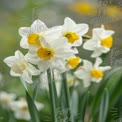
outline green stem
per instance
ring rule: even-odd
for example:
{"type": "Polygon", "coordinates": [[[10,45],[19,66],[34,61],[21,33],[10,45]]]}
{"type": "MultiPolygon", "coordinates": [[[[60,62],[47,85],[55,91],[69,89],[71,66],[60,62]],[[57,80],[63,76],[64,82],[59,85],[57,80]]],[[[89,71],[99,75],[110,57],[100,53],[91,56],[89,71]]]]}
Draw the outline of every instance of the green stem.
{"type": "Polygon", "coordinates": [[[73,122],[73,118],[71,114],[70,100],[70,96],[69,98],[70,94],[69,96],[69,90],[67,82],[66,73],[64,73],[62,74],[63,78],[63,82],[64,92],[66,100],[66,104],[68,109],[68,121],[66,122],[73,122]]]}
{"type": "Polygon", "coordinates": [[[47,72],[48,81],[49,89],[50,97],[51,101],[52,113],[53,118],[53,122],[57,122],[56,113],[56,108],[55,99],[53,85],[53,80],[52,76],[51,69],[48,69],[47,72]]]}

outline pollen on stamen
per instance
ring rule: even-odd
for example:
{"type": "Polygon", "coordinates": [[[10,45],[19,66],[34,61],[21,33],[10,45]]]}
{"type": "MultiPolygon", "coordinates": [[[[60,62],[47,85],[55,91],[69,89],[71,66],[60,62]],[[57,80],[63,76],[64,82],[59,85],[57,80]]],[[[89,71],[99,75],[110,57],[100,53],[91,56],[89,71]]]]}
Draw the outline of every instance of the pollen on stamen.
{"type": "Polygon", "coordinates": [[[73,43],[79,39],[79,37],[76,33],[72,32],[68,32],[63,35],[63,36],[67,38],[69,43],[73,43]]]}

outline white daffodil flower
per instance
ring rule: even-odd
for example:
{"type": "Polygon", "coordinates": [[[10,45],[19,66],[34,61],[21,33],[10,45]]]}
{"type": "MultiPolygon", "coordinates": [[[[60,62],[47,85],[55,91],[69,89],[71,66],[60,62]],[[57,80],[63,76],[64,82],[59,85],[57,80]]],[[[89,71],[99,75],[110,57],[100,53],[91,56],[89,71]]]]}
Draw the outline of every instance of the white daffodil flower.
{"type": "Polygon", "coordinates": [[[12,93],[7,93],[3,91],[1,91],[0,94],[0,103],[3,107],[7,108],[5,107],[9,108],[10,103],[16,99],[16,95],[12,93]]]}
{"type": "Polygon", "coordinates": [[[93,82],[99,83],[102,79],[104,75],[104,71],[111,69],[111,67],[110,66],[106,66],[102,67],[104,66],[99,66],[102,62],[101,58],[96,58],[96,60],[95,64],[92,64],[92,62],[85,60],[83,60],[83,66],[76,71],[74,72],[76,73],[74,73],[77,78],[78,76],[78,78],[83,80],[83,83],[85,87],[87,87],[91,84],[91,80],[93,82]]]}
{"type": "Polygon", "coordinates": [[[86,24],[77,24],[71,19],[67,17],[66,17],[64,21],[64,25],[62,27],[62,36],[67,38],[68,41],[70,45],[75,46],[80,46],[82,43],[82,36],[88,32],[88,25],[86,24]]]}
{"type": "Polygon", "coordinates": [[[20,40],[20,45],[22,48],[29,49],[30,45],[31,46],[37,47],[41,45],[41,39],[42,37],[49,38],[52,40],[59,37],[58,36],[56,33],[58,33],[61,28],[61,26],[51,27],[53,28],[48,29],[46,25],[40,20],[36,20],[32,23],[31,27],[22,27],[19,29],[19,33],[22,37],[21,42],[20,40]]]}
{"type": "Polygon", "coordinates": [[[112,35],[114,34],[114,31],[110,30],[106,30],[105,31],[104,26],[99,27],[101,28],[97,28],[93,29],[93,37],[89,40],[84,43],[83,47],[84,49],[93,51],[92,55],[90,56],[94,58],[96,57],[99,57],[102,53],[106,53],[109,52],[111,47],[112,47],[113,41],[112,35]]]}
{"type": "MultiPolygon", "coordinates": [[[[29,121],[31,118],[28,107],[27,102],[24,98],[22,98],[16,101],[11,102],[10,107],[11,109],[14,113],[14,115],[16,119],[29,121]]],[[[35,104],[38,110],[40,110],[45,106],[41,103],[35,102],[35,104]]]]}
{"type": "Polygon", "coordinates": [[[31,27],[23,27],[19,28],[19,33],[22,37],[21,41],[20,42],[20,46],[23,48],[28,49],[30,45],[32,45],[36,46],[40,45],[39,40],[39,39],[41,36],[41,32],[46,31],[48,29],[46,25],[40,20],[36,20],[32,23],[31,27]]]}
{"type": "Polygon", "coordinates": [[[65,65],[67,59],[78,52],[76,49],[72,49],[67,42],[67,39],[63,37],[64,38],[61,38],[57,40],[49,41],[51,43],[47,43],[49,42],[43,38],[44,39],[40,41],[42,41],[41,46],[37,49],[34,48],[32,52],[32,49],[26,56],[27,60],[33,64],[37,64],[38,66],[41,71],[42,72],[46,71],[49,68],[56,69],[62,72],[66,70],[65,65]]]}
{"type": "Polygon", "coordinates": [[[32,75],[39,75],[40,71],[38,70],[32,65],[26,61],[24,56],[20,51],[16,51],[15,54],[15,56],[11,56],[4,59],[4,62],[11,68],[10,73],[11,75],[16,77],[20,77],[24,80],[23,81],[29,82],[27,83],[31,83],[33,82],[32,79],[32,75]]]}

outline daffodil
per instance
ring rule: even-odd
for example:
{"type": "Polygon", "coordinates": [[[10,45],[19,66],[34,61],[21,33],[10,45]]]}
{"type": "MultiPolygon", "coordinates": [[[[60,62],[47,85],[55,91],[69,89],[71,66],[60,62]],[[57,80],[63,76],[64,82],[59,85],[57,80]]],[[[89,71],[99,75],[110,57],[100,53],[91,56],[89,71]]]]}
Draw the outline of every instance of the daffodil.
{"type": "Polygon", "coordinates": [[[41,45],[41,39],[42,37],[49,38],[53,40],[53,38],[57,38],[57,34],[55,34],[61,31],[59,31],[61,28],[61,26],[51,27],[53,28],[48,29],[46,25],[42,21],[38,19],[39,20],[35,20],[32,24],[31,27],[22,27],[19,29],[19,33],[22,37],[21,41],[20,42],[20,46],[23,48],[28,49],[30,49],[28,48],[32,46],[37,47],[41,45]]]}
{"type": "MultiPolygon", "coordinates": [[[[24,98],[22,98],[16,101],[11,102],[10,107],[11,109],[14,113],[14,115],[16,119],[29,121],[31,118],[28,107],[27,102],[24,98]]],[[[38,110],[40,110],[45,106],[41,103],[35,102],[35,104],[38,110]]]]}
{"type": "Polygon", "coordinates": [[[41,72],[43,72],[47,70],[49,68],[56,69],[60,71],[61,71],[61,72],[66,70],[65,65],[67,59],[78,52],[76,49],[72,49],[67,42],[67,39],[63,37],[64,38],[56,39],[58,40],[49,41],[49,44],[48,41],[43,38],[43,40],[41,40],[41,46],[37,49],[33,49],[33,52],[32,50],[28,52],[27,56],[26,54],[26,59],[33,64],[39,65],[38,66],[41,72]]]}
{"type": "Polygon", "coordinates": [[[66,17],[64,21],[64,25],[62,27],[62,36],[66,38],[67,38],[68,43],[73,46],[80,46],[82,43],[82,36],[88,32],[88,25],[86,24],[77,24],[71,19],[67,17],[66,17]]]}
{"type": "Polygon", "coordinates": [[[83,80],[84,87],[88,87],[91,83],[92,82],[94,82],[99,83],[102,79],[104,77],[104,73],[107,69],[108,70],[112,68],[109,66],[100,66],[101,62],[102,64],[102,59],[100,58],[96,58],[96,60],[95,64],[91,64],[93,63],[87,60],[83,60],[83,66],[81,66],[81,67],[77,69],[78,70],[74,72],[76,73],[74,73],[77,78],[78,76],[78,78],[83,80]]]}
{"type": "Polygon", "coordinates": [[[26,61],[24,56],[20,51],[16,51],[15,54],[15,56],[11,56],[4,59],[4,62],[11,68],[10,73],[11,75],[16,77],[20,77],[24,80],[23,81],[29,82],[27,83],[32,83],[32,75],[39,75],[40,71],[37,69],[32,65],[26,61]]]}
{"type": "Polygon", "coordinates": [[[5,107],[9,108],[10,103],[16,99],[16,95],[12,93],[7,93],[3,91],[1,91],[0,94],[0,103],[3,107],[7,108],[5,107]]]}
{"type": "Polygon", "coordinates": [[[104,26],[103,26],[99,28],[94,28],[93,31],[93,37],[89,40],[84,43],[83,47],[84,49],[93,51],[92,55],[90,56],[93,57],[97,57],[104,53],[105,53],[109,52],[111,47],[112,47],[113,42],[113,38],[112,36],[114,33],[114,31],[110,30],[105,30],[104,26]]]}
{"type": "Polygon", "coordinates": [[[23,48],[28,49],[29,47],[29,45],[33,45],[38,46],[39,44],[40,46],[39,39],[41,35],[40,33],[48,29],[46,25],[40,20],[36,20],[32,23],[31,27],[23,27],[19,28],[19,33],[22,37],[21,41],[20,42],[20,46],[23,48]]]}

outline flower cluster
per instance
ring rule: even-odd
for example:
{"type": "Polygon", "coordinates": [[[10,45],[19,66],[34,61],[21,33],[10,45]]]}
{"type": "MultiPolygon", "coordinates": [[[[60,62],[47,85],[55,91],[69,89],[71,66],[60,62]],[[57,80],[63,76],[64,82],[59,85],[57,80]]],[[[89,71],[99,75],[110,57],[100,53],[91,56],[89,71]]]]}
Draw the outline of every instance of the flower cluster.
{"type": "MultiPolygon", "coordinates": [[[[16,51],[14,56],[7,57],[4,61],[11,69],[10,74],[13,76],[21,77],[23,80],[29,83],[32,83],[32,76],[34,75],[38,75],[46,71],[50,68],[50,69],[54,69],[60,71],[61,73],[66,71],[70,69],[76,68],[78,65],[82,60],[79,56],[78,55],[78,51],[77,47],[81,46],[83,42],[83,36],[87,33],[89,28],[87,24],[81,23],[83,24],[77,24],[71,19],[67,17],[64,20],[64,24],[62,25],[57,26],[49,28],[40,20],[35,20],[30,27],[21,27],[19,30],[19,34],[20,34],[22,38],[20,42],[20,46],[23,48],[28,50],[27,54],[23,55],[20,51],[16,51]],[[37,66],[36,68],[34,67],[37,66]]],[[[99,57],[101,54],[109,52],[112,45],[113,40],[112,35],[115,32],[110,30],[105,30],[103,26],[102,27],[93,29],[93,37],[84,43],[83,46],[84,49],[93,51],[92,58],[97,58],[95,63],[94,65],[90,62],[86,60],[83,60],[83,64],[85,64],[75,72],[75,76],[83,80],[85,86],[89,86],[91,80],[97,82],[101,80],[104,75],[103,71],[110,69],[110,67],[103,67],[99,66],[102,62],[102,61],[99,57]]]]}
{"type": "MultiPolygon", "coordinates": [[[[4,91],[1,91],[0,94],[0,106],[1,104],[3,108],[9,110],[9,109],[14,112],[15,119],[16,118],[20,120],[29,120],[31,119],[29,111],[27,102],[25,98],[18,98],[20,99],[16,100],[16,94],[12,93],[8,93],[4,91]]],[[[43,104],[35,101],[35,104],[39,111],[40,110],[45,106],[43,104]]]]}

